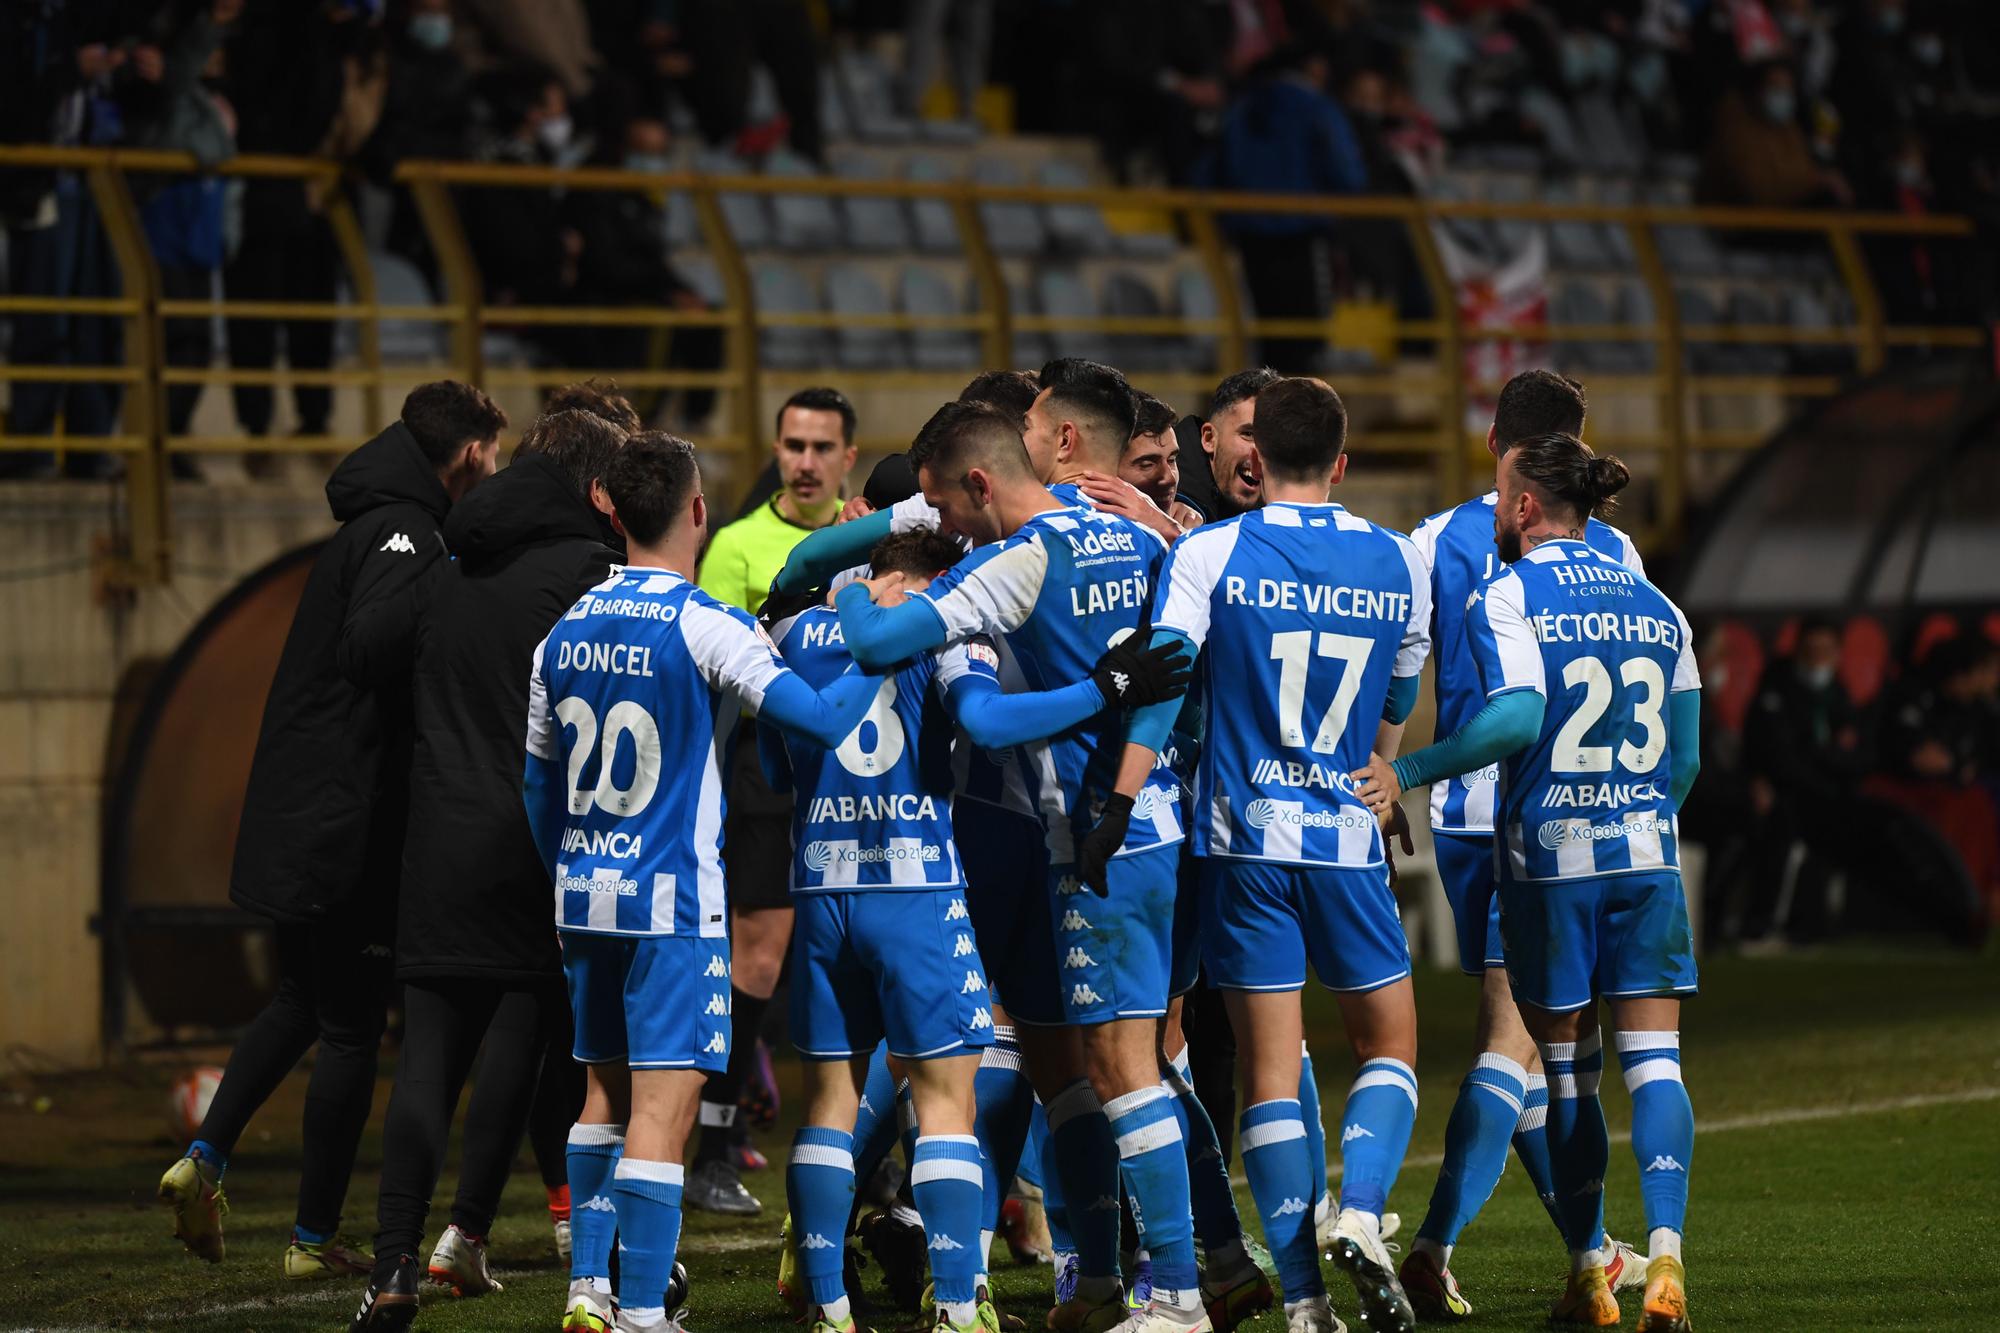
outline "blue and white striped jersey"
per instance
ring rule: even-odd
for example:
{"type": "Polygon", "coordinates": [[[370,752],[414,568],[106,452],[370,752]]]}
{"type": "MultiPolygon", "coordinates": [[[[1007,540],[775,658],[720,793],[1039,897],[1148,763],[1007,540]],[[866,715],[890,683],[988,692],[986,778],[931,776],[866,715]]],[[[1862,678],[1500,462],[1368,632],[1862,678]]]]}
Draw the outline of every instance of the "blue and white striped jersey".
{"type": "MultiPolygon", "coordinates": [[[[962,729],[956,729],[952,752],[954,806],[963,814],[965,809],[955,803],[968,800],[1032,819],[1038,819],[1038,808],[1025,774],[1022,746],[987,749],[976,745],[962,729]]],[[[1008,693],[1023,693],[1029,690],[1019,666],[1004,640],[996,641],[981,635],[939,650],[938,688],[947,692],[958,679],[975,674],[986,677],[1008,693]]]]}
{"type": "MultiPolygon", "coordinates": [[[[1494,543],[1494,513],[1498,492],[1493,492],[1422,520],[1410,537],[1428,567],[1431,595],[1437,719],[1435,733],[1440,739],[1457,731],[1485,704],[1485,694],[1465,642],[1465,617],[1471,594],[1504,570],[1494,543]]],[[[1431,792],[1431,828],[1453,832],[1489,832],[1493,829],[1497,768],[1491,768],[1433,784],[1431,792]]],[[[1643,565],[1633,540],[1617,528],[1592,517],[1586,527],[1587,544],[1643,576],[1643,565]]]]}
{"type": "Polygon", "coordinates": [[[1183,633],[1201,650],[1206,733],[1197,768],[1194,809],[1209,812],[1192,829],[1196,855],[1310,865],[1362,868],[1383,864],[1383,847],[1375,818],[1354,794],[1351,773],[1367,764],[1392,677],[1415,677],[1428,651],[1429,590],[1421,560],[1408,539],[1332,504],[1274,502],[1248,514],[1198,528],[1175,544],[1162,569],[1155,630],[1183,633]]]}
{"type": "Polygon", "coordinates": [[[570,796],[555,869],[555,921],[561,929],[610,934],[727,936],[728,928],[721,858],[725,787],[719,760],[739,712],[757,713],[769,685],[786,669],[769,638],[749,615],[708,595],[676,572],[622,567],[579,600],[535,650],[530,686],[527,750],[539,758],[563,762],[570,796]]]}
{"type": "Polygon", "coordinates": [[[1537,545],[1477,594],[1465,617],[1467,639],[1486,697],[1532,689],[1547,700],[1542,733],[1533,744],[1501,761],[1497,821],[1506,843],[1498,861],[1502,881],[1525,882],[1585,879],[1678,869],[1676,812],[1670,794],[1669,695],[1701,687],[1689,626],[1678,608],[1640,575],[1581,540],[1558,540],[1537,545]]]}
{"type": "MultiPolygon", "coordinates": [[[[868,713],[833,751],[785,732],[783,742],[792,769],[794,796],[792,893],[858,890],[928,890],[961,887],[964,881],[952,835],[950,783],[951,726],[932,693],[942,653],[923,655],[882,678],[868,713]]],[[[853,667],[834,609],[821,604],[779,623],[773,632],[787,665],[817,691],[853,667]]]]}
{"type": "MultiPolygon", "coordinates": [[[[1066,508],[1038,514],[1006,540],[979,548],[917,596],[931,602],[951,643],[979,634],[1002,636],[1029,691],[1057,689],[1087,678],[1106,649],[1139,628],[1166,547],[1155,533],[1119,516],[1087,508],[1066,508]]],[[[1095,824],[1115,779],[1125,721],[1117,710],[1108,710],[1050,738],[1017,747],[1054,864],[1073,862],[1075,838],[1095,824]]],[[[1158,764],[1139,794],[1121,855],[1181,841],[1182,835],[1174,775],[1158,764]]]]}

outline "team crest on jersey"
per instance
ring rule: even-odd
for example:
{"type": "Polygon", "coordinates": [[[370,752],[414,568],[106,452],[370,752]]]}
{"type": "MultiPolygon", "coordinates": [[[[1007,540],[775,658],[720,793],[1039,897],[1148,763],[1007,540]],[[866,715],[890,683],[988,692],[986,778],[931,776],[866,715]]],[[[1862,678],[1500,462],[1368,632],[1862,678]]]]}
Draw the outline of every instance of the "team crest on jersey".
{"type": "Polygon", "coordinates": [[[999,666],[999,656],[994,647],[988,643],[975,639],[966,643],[966,653],[970,659],[997,671],[999,666]]]}
{"type": "Polygon", "coordinates": [[[800,856],[807,869],[816,874],[824,872],[831,864],[833,857],[832,847],[824,841],[815,841],[807,846],[800,856]]]}

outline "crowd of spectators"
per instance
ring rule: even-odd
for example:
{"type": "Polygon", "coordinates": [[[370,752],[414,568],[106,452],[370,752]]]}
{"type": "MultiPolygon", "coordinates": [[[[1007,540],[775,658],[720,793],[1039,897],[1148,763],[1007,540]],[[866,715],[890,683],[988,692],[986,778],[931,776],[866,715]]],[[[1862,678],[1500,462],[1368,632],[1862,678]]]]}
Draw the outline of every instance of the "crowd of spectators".
{"type": "MultiPolygon", "coordinates": [[[[893,109],[914,116],[938,80],[959,117],[973,117],[988,85],[1006,90],[1018,129],[1095,136],[1115,179],[1282,191],[1404,193],[1424,190],[1448,144],[1532,147],[1545,163],[1637,174],[1663,152],[1701,161],[1700,194],[1715,202],[1793,206],[1833,204],[1991,214],[2000,191],[2000,35],[1983,0],[878,0],[45,0],[6,7],[0,39],[0,140],[173,148],[214,163],[240,151],[333,157],[394,200],[382,244],[435,275],[413,204],[392,186],[396,163],[414,157],[548,164],[667,165],[675,127],[753,164],[782,146],[810,165],[828,161],[823,91],[833,49],[898,45],[905,58],[893,109]]],[[[233,299],[331,301],[341,266],[316,185],[254,177],[232,191],[212,180],[158,180],[141,199],[168,298],[201,298],[220,285],[233,299]]],[[[467,213],[491,301],[698,303],[668,257],[657,204],[551,193],[467,213]]],[[[1313,317],[1344,294],[1422,302],[1397,225],[1247,214],[1233,219],[1257,310],[1271,317],[1313,317]]],[[[85,187],[72,173],[11,171],[0,193],[14,293],[105,295],[115,279],[85,187]]],[[[109,384],[16,384],[9,434],[111,432],[118,395],[109,384]]],[[[548,360],[590,363],[614,351],[695,366],[714,356],[714,336],[583,333],[538,327],[526,333],[548,360]]],[[[324,369],[333,349],[326,322],[236,319],[227,328],[231,364],[324,369]]],[[[110,318],[19,316],[11,325],[15,361],[115,361],[117,326],[110,318]]],[[[1975,288],[1907,244],[1875,257],[1898,268],[1889,314],[1947,314],[1975,288]]],[[[273,391],[245,384],[233,390],[236,423],[251,437],[273,430],[273,391]]],[[[298,386],[292,418],[301,435],[325,432],[333,399],[323,384],[298,386]]],[[[172,365],[199,363],[209,350],[201,320],[175,320],[165,340],[172,365]]],[[[1281,338],[1264,350],[1279,370],[1304,369],[1313,345],[1281,338]]],[[[200,389],[181,384],[168,396],[169,431],[186,431],[200,389]]]]}

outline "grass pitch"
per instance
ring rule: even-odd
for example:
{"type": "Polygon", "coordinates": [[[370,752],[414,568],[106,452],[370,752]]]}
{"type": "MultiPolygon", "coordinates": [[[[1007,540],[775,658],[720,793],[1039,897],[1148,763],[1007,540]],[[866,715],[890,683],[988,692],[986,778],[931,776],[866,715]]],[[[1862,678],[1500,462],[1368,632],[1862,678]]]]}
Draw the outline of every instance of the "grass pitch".
{"type": "MultiPolygon", "coordinates": [[[[1700,1330],[1930,1329],[1987,1324],[2000,1294],[2000,971],[1991,960],[1950,953],[1886,955],[1839,952],[1758,962],[1719,958],[1703,964],[1704,997],[1686,1007],[1684,1062],[1699,1124],[1687,1253],[1693,1319],[1700,1330]]],[[[339,1330],[360,1298],[361,1280],[289,1284],[278,1268],[291,1216],[302,1076],[295,1076],[253,1124],[229,1170],[228,1262],[213,1268],[182,1255],[152,1189],[181,1146],[165,1134],[162,1111],[167,1068],[21,1081],[0,1111],[0,1327],[46,1329],[339,1330]]],[[[1538,1328],[1566,1269],[1564,1252],[1515,1163],[1463,1241],[1452,1264],[1477,1312],[1467,1328],[1538,1328]]],[[[747,1178],[769,1212],[747,1225],[692,1214],[681,1253],[692,1274],[692,1327],[702,1333],[786,1328],[773,1294],[782,1170],[747,1178]]],[[[417,1327],[431,1331],[553,1329],[567,1278],[556,1262],[538,1182],[524,1155],[493,1237],[494,1265],[508,1289],[478,1302],[428,1301],[417,1327]]],[[[1474,984],[1453,974],[1420,974],[1422,1104],[1408,1161],[1391,1200],[1412,1235],[1430,1193],[1454,1090],[1467,1062],[1474,984]]],[[[1309,989],[1307,1017],[1332,1124],[1350,1067],[1328,997],[1309,989]]],[[[1622,1141],[1614,1146],[1607,1216],[1614,1233],[1643,1242],[1635,1163],[1622,1141]]],[[[1050,1270],[1011,1267],[1001,1259],[994,1277],[999,1304],[1039,1328],[1050,1270]]],[[[370,1134],[347,1205],[351,1232],[371,1233],[380,1138],[370,1134]]],[[[1614,1134],[1626,1126],[1628,1103],[1612,1070],[1604,1097],[1614,1134]]],[[[1353,1310],[1343,1280],[1330,1271],[1337,1309],[1353,1310]]],[[[439,1226],[455,1180],[448,1171],[433,1220],[439,1226]]],[[[763,1141],[780,1162],[787,1128],[763,1141]]],[[[1276,1333],[1282,1324],[1269,1314],[1246,1327],[1276,1333]]]]}

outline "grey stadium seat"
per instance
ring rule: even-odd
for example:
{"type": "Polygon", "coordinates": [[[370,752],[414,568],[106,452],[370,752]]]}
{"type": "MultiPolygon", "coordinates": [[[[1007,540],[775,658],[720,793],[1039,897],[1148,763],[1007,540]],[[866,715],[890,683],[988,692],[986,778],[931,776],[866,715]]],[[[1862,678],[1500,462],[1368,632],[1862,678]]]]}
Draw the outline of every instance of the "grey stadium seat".
{"type": "MultiPolygon", "coordinates": [[[[918,369],[932,370],[976,368],[981,360],[978,336],[970,330],[946,329],[919,329],[911,339],[912,360],[918,369]]],[[[906,314],[941,316],[963,314],[968,307],[960,301],[949,282],[932,270],[913,264],[902,267],[897,280],[900,307],[906,314]]]]}
{"type": "MultiPolygon", "coordinates": [[[[866,325],[849,326],[844,324],[834,329],[834,350],[837,363],[844,369],[890,369],[909,364],[902,331],[866,325]]],[[[840,263],[829,266],[826,273],[826,293],[830,310],[837,315],[886,315],[893,311],[887,294],[874,276],[856,264],[840,263]]]]}
{"type": "MultiPolygon", "coordinates": [[[[1172,291],[1175,313],[1190,321],[1207,321],[1221,318],[1221,306],[1219,297],[1206,271],[1198,268],[1186,268],[1175,274],[1172,291]]],[[[1211,333],[1190,332],[1183,340],[1180,353],[1181,368],[1191,371],[1206,371],[1214,369],[1218,360],[1218,335],[1211,333]]]]}
{"type": "MultiPolygon", "coordinates": [[[[388,252],[371,250],[367,256],[374,275],[379,303],[383,305],[420,306],[435,304],[435,298],[420,270],[403,257],[388,252]]],[[[381,353],[385,360],[427,362],[439,360],[444,354],[445,325],[427,321],[394,319],[384,319],[380,326],[381,353]]]]}
{"type": "MultiPolygon", "coordinates": [[[[772,243],[772,229],[765,198],[758,195],[725,192],[719,198],[719,205],[725,222],[738,245],[746,249],[767,249],[772,243]]],[[[705,149],[697,156],[696,170],[710,175],[725,176],[751,175],[748,165],[733,154],[719,150],[705,149]]]]}
{"type": "MultiPolygon", "coordinates": [[[[1178,339],[1162,334],[1115,334],[1110,337],[1113,364],[1134,372],[1163,371],[1176,368],[1179,358],[1178,339]]],[[[1154,288],[1137,274],[1115,269],[1105,275],[1102,292],[1103,311],[1107,316],[1156,317],[1164,314],[1163,304],[1154,288]]]]}
{"type": "MultiPolygon", "coordinates": [[[[1051,317],[1090,317],[1100,313],[1099,303],[1089,287],[1075,271],[1067,268],[1049,267],[1040,270],[1036,275],[1035,288],[1043,310],[1051,317]]],[[[1066,329],[1052,332],[1050,336],[1056,355],[1110,362],[1114,360],[1109,339],[1097,332],[1066,329]]]]}
{"type": "MultiPolygon", "coordinates": [[[[1037,369],[1056,354],[1049,335],[1039,332],[1023,331],[1017,329],[1012,336],[1011,358],[1015,366],[1037,369]]],[[[1023,277],[1010,277],[1007,282],[1010,308],[1015,316],[1034,315],[1042,312],[1042,304],[1038,298],[1034,283],[1023,277]]]]}
{"type": "MultiPolygon", "coordinates": [[[[910,217],[914,226],[917,248],[925,253],[940,254],[957,254],[963,249],[957,222],[951,203],[940,198],[918,198],[910,201],[910,217]]],[[[946,162],[928,155],[915,155],[906,164],[905,173],[908,180],[933,183],[952,181],[956,176],[946,162]]]]}
{"type": "MultiPolygon", "coordinates": [[[[845,246],[849,250],[866,253],[899,253],[911,249],[914,244],[909,218],[901,199],[855,196],[843,196],[836,203],[845,246]]],[[[835,174],[845,180],[882,180],[887,174],[880,165],[868,159],[853,158],[836,163],[835,174]]]]}
{"type": "MultiPolygon", "coordinates": [[[[1060,203],[1047,205],[1044,215],[1047,230],[1053,248],[1063,253],[1094,256],[1108,253],[1115,247],[1111,233],[1100,208],[1096,204],[1060,203]]],[[[1040,185],[1050,188],[1087,188],[1090,183],[1087,174],[1073,163],[1052,160],[1042,165],[1039,174],[1040,185]]]]}
{"type": "MultiPolygon", "coordinates": [[[[779,248],[792,251],[808,251],[828,249],[838,245],[841,235],[841,225],[831,200],[825,195],[780,193],[768,197],[775,241],[779,248]]],[[[812,179],[820,174],[813,164],[790,150],[781,148],[770,155],[766,163],[766,175],[796,179],[812,179]]]]}
{"type": "MultiPolygon", "coordinates": [[[[1012,257],[1033,256],[1047,247],[1048,233],[1038,208],[1030,203],[1008,202],[983,202],[978,206],[989,243],[997,254],[1012,257]]],[[[979,184],[997,187],[1019,186],[1024,183],[1020,170],[1012,161],[996,158],[975,159],[973,177],[979,184]]]]}
{"type": "MultiPolygon", "coordinates": [[[[767,259],[753,264],[752,273],[757,309],[767,313],[810,313],[822,310],[818,295],[805,275],[789,263],[767,259]]],[[[761,362],[766,367],[778,369],[805,369],[823,365],[828,359],[826,330],[818,328],[775,327],[760,329],[761,362]]]]}

